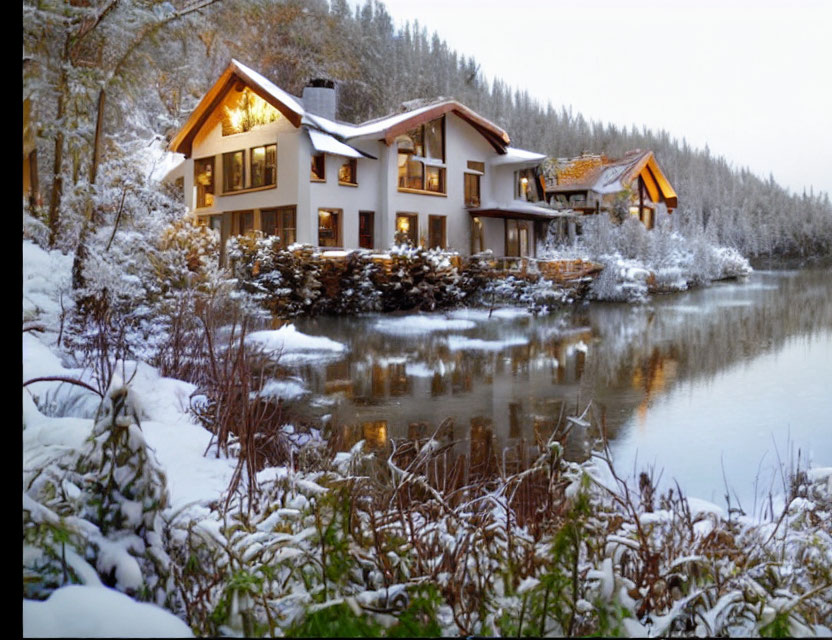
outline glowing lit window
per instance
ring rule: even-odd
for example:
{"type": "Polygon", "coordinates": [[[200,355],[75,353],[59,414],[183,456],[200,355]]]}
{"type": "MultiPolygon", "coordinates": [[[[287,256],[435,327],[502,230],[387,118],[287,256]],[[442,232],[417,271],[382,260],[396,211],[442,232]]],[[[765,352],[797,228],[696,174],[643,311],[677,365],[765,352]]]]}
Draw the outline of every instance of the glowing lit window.
{"type": "Polygon", "coordinates": [[[251,187],[259,187],[276,185],[277,174],[276,155],[276,144],[251,148],[250,153],[251,181],[251,187]]]}
{"type": "Polygon", "coordinates": [[[214,170],[215,158],[213,157],[198,159],[194,160],[194,181],[196,189],[196,206],[197,208],[214,206],[214,170]]]}
{"type": "Polygon", "coordinates": [[[418,235],[418,215],[415,213],[397,213],[396,220],[396,230],[398,238],[394,238],[397,244],[408,240],[412,246],[418,246],[419,242],[418,235]]]}
{"type": "Polygon", "coordinates": [[[445,193],[445,167],[441,166],[445,161],[445,118],[442,116],[407,132],[397,137],[398,161],[398,188],[445,193]]]}
{"type": "Polygon", "coordinates": [[[342,211],[339,209],[318,209],[318,245],[322,247],[341,247],[341,219],[342,211]]]}
{"type": "Polygon", "coordinates": [[[225,107],[222,122],[222,136],[228,136],[249,131],[257,126],[267,124],[278,119],[281,115],[275,108],[244,86],[239,85],[235,88],[235,92],[225,107]]]}
{"type": "Polygon", "coordinates": [[[346,160],[340,168],[339,171],[339,183],[344,184],[353,185],[357,185],[357,161],[354,157],[346,160]]]}

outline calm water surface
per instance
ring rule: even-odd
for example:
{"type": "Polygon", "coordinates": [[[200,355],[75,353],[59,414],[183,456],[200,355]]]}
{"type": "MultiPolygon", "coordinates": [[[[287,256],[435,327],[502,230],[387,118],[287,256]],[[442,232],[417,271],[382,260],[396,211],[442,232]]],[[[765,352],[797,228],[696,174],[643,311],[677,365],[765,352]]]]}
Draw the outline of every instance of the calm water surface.
{"type": "Polygon", "coordinates": [[[676,480],[688,494],[723,504],[727,480],[734,506],[738,498],[747,513],[754,508],[754,497],[781,486],[775,463],[799,455],[818,465],[832,465],[832,269],[799,271],[757,271],[744,283],[722,283],[693,292],[657,297],[644,306],[592,303],[553,316],[535,317],[518,310],[464,310],[441,314],[371,315],[354,318],[320,318],[297,321],[297,328],[305,333],[327,336],[349,346],[346,355],[311,354],[282,364],[307,385],[311,393],[301,404],[316,417],[329,420],[351,440],[430,435],[445,418],[451,418],[453,437],[470,444],[472,455],[484,438],[499,448],[547,437],[562,414],[577,414],[588,407],[594,427],[573,429],[566,451],[574,459],[584,458],[603,425],[617,469],[625,475],[651,466],[665,487],[676,480]]]}

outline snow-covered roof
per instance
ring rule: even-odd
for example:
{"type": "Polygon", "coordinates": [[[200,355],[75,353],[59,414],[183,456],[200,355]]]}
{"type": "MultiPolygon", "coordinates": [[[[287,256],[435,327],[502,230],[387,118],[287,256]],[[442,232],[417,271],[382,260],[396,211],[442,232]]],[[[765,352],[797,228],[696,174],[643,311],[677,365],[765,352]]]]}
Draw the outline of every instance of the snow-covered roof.
{"type": "Polygon", "coordinates": [[[361,151],[356,149],[351,146],[341,142],[328,133],[307,127],[306,129],[313,147],[318,153],[327,153],[352,158],[358,158],[369,157],[375,159],[374,157],[361,151]]]}
{"type": "Polygon", "coordinates": [[[489,165],[496,166],[510,164],[525,164],[534,165],[539,164],[542,160],[546,158],[545,154],[534,152],[512,147],[506,147],[506,153],[490,160],[489,165]]]}
{"type": "Polygon", "coordinates": [[[301,100],[276,86],[269,80],[260,74],[233,58],[231,64],[237,67],[237,73],[242,76],[253,84],[257,85],[278,101],[302,117],[305,111],[301,100]]]}
{"type": "Polygon", "coordinates": [[[619,159],[611,159],[599,154],[586,154],[573,158],[558,158],[545,169],[546,193],[561,193],[588,190],[602,195],[617,193],[627,188],[640,176],[643,180],[653,202],[664,201],[670,209],[677,207],[677,195],[659,167],[652,151],[632,150],[619,159]]]}
{"type": "Polygon", "coordinates": [[[482,215],[488,217],[515,217],[529,219],[549,219],[569,217],[576,217],[577,214],[571,211],[562,211],[553,209],[549,207],[536,204],[521,200],[512,200],[511,202],[499,203],[492,201],[486,201],[480,207],[467,209],[470,215],[482,215]]]}
{"type": "MultiPolygon", "coordinates": [[[[421,124],[442,116],[447,113],[453,113],[470,124],[489,142],[498,154],[509,156],[502,162],[513,163],[537,163],[544,155],[511,148],[509,135],[501,128],[454,99],[439,99],[425,104],[421,101],[407,102],[405,111],[358,124],[339,122],[310,112],[303,107],[303,100],[281,89],[262,75],[237,60],[232,60],[222,75],[205,95],[181,130],[176,135],[170,143],[170,150],[190,155],[193,141],[197,133],[230,90],[242,79],[254,92],[278,110],[296,127],[304,126],[330,135],[339,143],[368,138],[383,139],[387,145],[391,145],[397,136],[421,124]]],[[[320,144],[333,146],[333,141],[318,136],[320,144]]],[[[356,157],[344,148],[337,154],[356,157]]]]}

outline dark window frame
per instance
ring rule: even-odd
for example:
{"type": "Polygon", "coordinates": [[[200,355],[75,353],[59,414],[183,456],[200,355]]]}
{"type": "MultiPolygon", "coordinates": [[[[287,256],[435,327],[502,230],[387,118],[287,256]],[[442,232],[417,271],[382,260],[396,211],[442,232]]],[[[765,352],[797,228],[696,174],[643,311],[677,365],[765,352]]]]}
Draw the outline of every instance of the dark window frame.
{"type": "Polygon", "coordinates": [[[375,211],[359,211],[359,247],[365,249],[374,249],[375,223],[375,211]],[[367,233],[362,233],[362,219],[366,219],[369,218],[369,221],[367,225],[368,231],[367,233]],[[365,240],[369,237],[369,241],[365,240]]]}
{"type": "Polygon", "coordinates": [[[447,215],[430,214],[428,217],[428,248],[431,249],[438,248],[442,250],[447,250],[447,215]],[[433,242],[434,238],[433,239],[434,230],[432,225],[437,222],[441,222],[441,241],[438,245],[433,242]]]}

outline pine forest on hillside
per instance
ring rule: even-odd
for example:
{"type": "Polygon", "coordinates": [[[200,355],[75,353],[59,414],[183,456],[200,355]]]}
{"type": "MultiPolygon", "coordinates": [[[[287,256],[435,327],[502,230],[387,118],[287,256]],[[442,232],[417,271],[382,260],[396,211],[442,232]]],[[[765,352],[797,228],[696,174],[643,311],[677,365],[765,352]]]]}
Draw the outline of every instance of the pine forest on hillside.
{"type": "Polygon", "coordinates": [[[739,249],[745,256],[826,253],[832,242],[832,206],[827,193],[792,194],[771,179],[763,179],[666,133],[590,122],[566,106],[541,105],[524,90],[497,79],[487,84],[475,59],[459,56],[448,44],[415,23],[398,30],[381,2],[370,0],[353,11],[347,0],[287,0],[205,0],[198,2],[69,3],[24,3],[24,97],[30,94],[35,107],[39,166],[44,203],[40,214],[47,221],[60,219],[67,236],[58,242],[71,247],[81,232],[77,209],[56,195],[54,185],[58,181],[67,199],[83,192],[87,183],[97,183],[91,164],[107,161],[125,180],[136,165],[132,155],[154,138],[168,140],[233,56],[298,96],[309,78],[328,77],[338,81],[340,120],[358,122],[392,113],[404,102],[418,98],[453,97],[509,131],[513,145],[565,158],[587,151],[615,156],[634,148],[653,149],[679,194],[680,206],[672,221],[687,236],[704,232],[712,241],[739,249]],[[93,152],[99,104],[104,109],[98,156],[93,152]]]}

